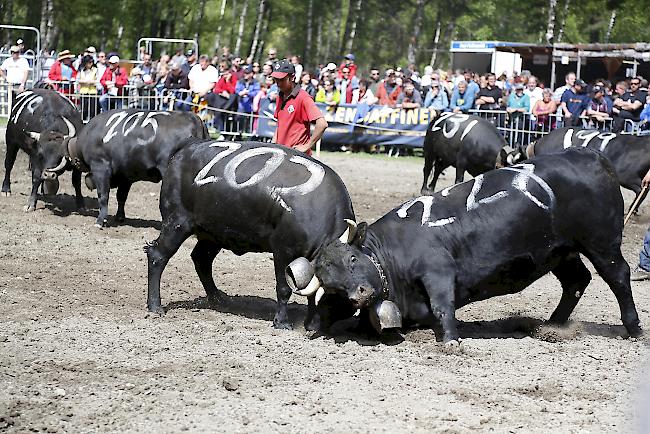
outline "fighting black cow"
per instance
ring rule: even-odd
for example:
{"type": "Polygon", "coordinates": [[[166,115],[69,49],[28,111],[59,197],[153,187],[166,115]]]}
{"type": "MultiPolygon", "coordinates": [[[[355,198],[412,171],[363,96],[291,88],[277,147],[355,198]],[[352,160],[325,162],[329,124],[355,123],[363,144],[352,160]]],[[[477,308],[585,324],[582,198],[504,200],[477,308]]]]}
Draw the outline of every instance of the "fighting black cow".
{"type": "Polygon", "coordinates": [[[550,271],[562,284],[561,300],[550,318],[551,323],[565,324],[592,278],[580,255],[587,257],[615,295],[620,308],[622,321],[630,336],[639,336],[642,332],[630,287],[630,269],[621,253],[623,222],[623,200],[613,168],[606,158],[591,150],[571,149],[562,153],[537,157],[523,164],[492,171],[464,183],[451,186],[432,196],[418,197],[393,210],[371,225],[360,223],[351,244],[331,243],[323,248],[310,267],[303,268],[298,280],[295,272],[288,274],[289,284],[301,290],[306,280],[315,278],[326,293],[343,294],[353,308],[368,309],[378,329],[401,326],[403,321],[411,324],[432,325],[436,322],[442,326],[444,343],[457,343],[459,337],[454,310],[468,304],[496,296],[519,292],[550,271]]]}
{"type": "MultiPolygon", "coordinates": [[[[50,152],[51,147],[43,144],[57,141],[61,143],[65,137],[72,137],[81,131],[83,124],[80,114],[69,100],[52,90],[40,89],[35,89],[19,93],[14,100],[6,131],[6,141],[5,174],[1,191],[6,194],[11,194],[11,174],[19,148],[28,154],[32,173],[32,189],[28,201],[27,210],[34,210],[36,206],[38,189],[42,185],[45,194],[56,194],[59,186],[58,176],[65,171],[67,163],[58,152],[50,152]]],[[[73,169],[72,180],[76,196],[76,203],[78,208],[83,208],[84,204],[81,189],[81,173],[73,169]]]]}
{"type": "MultiPolygon", "coordinates": [[[[163,178],[160,199],[162,226],[160,236],[145,248],[148,259],[148,310],[162,312],[160,293],[160,277],[167,263],[184,241],[194,234],[198,240],[191,255],[197,273],[204,287],[209,300],[222,303],[225,299],[215,285],[212,275],[212,264],[220,249],[227,249],[238,255],[250,252],[272,252],[274,262],[278,307],[273,323],[276,328],[290,328],[291,324],[287,316],[287,305],[291,292],[284,278],[285,267],[297,257],[313,257],[323,245],[338,237],[346,226],[345,220],[354,221],[354,214],[350,198],[345,186],[337,174],[325,165],[295,150],[277,145],[251,142],[237,143],[229,142],[202,141],[183,146],[172,157],[167,172],[163,178]]],[[[305,328],[310,329],[318,328],[318,317],[314,315],[314,297],[310,296],[305,328]]],[[[347,234],[343,234],[341,239],[348,242],[347,234]]]]}
{"type": "Polygon", "coordinates": [[[425,161],[423,172],[424,177],[421,191],[423,195],[432,194],[439,176],[447,167],[452,166],[456,168],[456,183],[463,181],[465,171],[475,176],[493,169],[495,159],[506,143],[503,137],[492,123],[477,116],[458,113],[446,112],[430,122],[425,138],[423,146],[425,161]],[[434,172],[431,180],[428,184],[432,168],[434,172]]]}
{"type": "Polygon", "coordinates": [[[95,225],[101,228],[107,224],[109,194],[111,188],[117,187],[117,195],[118,209],[116,213],[116,219],[119,223],[125,219],[124,207],[131,185],[138,181],[160,182],[166,170],[169,157],[183,140],[189,137],[209,138],[206,127],[196,115],[191,113],[160,111],[146,111],[135,109],[108,111],[93,118],[77,137],[65,140],[61,144],[54,143],[48,152],[64,156],[79,171],[88,173],[84,179],[89,189],[97,188],[99,203],[99,213],[95,225]]]}
{"type": "MultiPolygon", "coordinates": [[[[518,163],[534,156],[560,152],[570,147],[588,147],[602,152],[611,162],[616,172],[621,186],[634,192],[637,198],[642,193],[641,181],[650,168],[650,136],[637,136],[605,132],[593,129],[561,128],[551,132],[534,143],[524,147],[514,149],[509,147],[504,147],[500,152],[495,165],[500,167],[518,163]]],[[[634,210],[635,213],[645,197],[641,197],[634,210]]]]}

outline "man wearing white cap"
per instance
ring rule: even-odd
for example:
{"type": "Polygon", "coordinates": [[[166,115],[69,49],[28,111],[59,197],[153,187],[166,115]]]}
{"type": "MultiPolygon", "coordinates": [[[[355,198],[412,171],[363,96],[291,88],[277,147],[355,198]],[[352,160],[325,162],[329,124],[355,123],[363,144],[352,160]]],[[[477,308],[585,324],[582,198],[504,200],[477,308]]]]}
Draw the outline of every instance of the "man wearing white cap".
{"type": "Polygon", "coordinates": [[[20,51],[18,46],[11,46],[10,51],[11,57],[7,58],[0,67],[0,77],[4,78],[11,85],[13,90],[19,93],[24,90],[28,75],[29,67],[27,60],[20,56],[20,51]]]}
{"type": "Polygon", "coordinates": [[[122,104],[123,88],[128,82],[128,75],[125,70],[119,66],[120,58],[116,55],[111,55],[108,60],[108,67],[100,80],[100,82],[104,88],[104,93],[100,98],[100,105],[103,111],[109,110],[109,102],[110,104],[111,108],[121,108],[122,104]]]}

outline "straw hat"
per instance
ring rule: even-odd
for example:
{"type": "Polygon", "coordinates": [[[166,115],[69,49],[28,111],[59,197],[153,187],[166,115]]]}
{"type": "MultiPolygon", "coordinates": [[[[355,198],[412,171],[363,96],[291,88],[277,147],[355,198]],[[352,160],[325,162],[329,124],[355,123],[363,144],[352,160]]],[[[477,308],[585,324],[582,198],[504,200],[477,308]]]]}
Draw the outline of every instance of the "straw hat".
{"type": "Polygon", "coordinates": [[[69,50],[64,50],[60,52],[57,58],[58,62],[59,61],[66,59],[70,59],[75,58],[75,54],[74,56],[69,50]]]}

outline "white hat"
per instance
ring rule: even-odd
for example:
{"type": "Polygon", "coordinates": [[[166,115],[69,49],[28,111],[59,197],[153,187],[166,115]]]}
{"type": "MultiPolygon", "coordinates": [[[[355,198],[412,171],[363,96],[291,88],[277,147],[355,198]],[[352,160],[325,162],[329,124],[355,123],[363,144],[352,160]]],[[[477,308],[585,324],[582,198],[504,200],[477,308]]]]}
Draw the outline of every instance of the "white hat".
{"type": "Polygon", "coordinates": [[[108,59],[109,63],[118,63],[120,62],[120,58],[116,55],[113,55],[108,59]]]}
{"type": "Polygon", "coordinates": [[[92,53],[96,53],[96,50],[94,46],[90,46],[85,50],[88,52],[92,53]]]}
{"type": "Polygon", "coordinates": [[[327,64],[326,69],[333,71],[337,69],[337,68],[336,64],[335,64],[331,62],[327,64]]]}
{"type": "Polygon", "coordinates": [[[131,75],[142,75],[143,73],[142,69],[138,67],[134,67],[131,72],[131,75]]]}
{"type": "Polygon", "coordinates": [[[23,40],[22,39],[18,39],[17,42],[18,45],[23,44],[23,40]]]}

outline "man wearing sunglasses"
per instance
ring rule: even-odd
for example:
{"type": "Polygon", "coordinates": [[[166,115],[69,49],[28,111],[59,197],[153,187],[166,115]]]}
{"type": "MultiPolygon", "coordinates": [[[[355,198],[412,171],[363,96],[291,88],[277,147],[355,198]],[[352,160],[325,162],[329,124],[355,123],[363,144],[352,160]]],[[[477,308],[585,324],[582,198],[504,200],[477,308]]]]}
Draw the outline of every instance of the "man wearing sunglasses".
{"type": "Polygon", "coordinates": [[[10,57],[5,60],[0,67],[0,77],[4,78],[11,86],[13,91],[19,93],[25,90],[25,87],[29,71],[29,65],[26,59],[20,56],[20,50],[18,46],[10,46],[10,57]]]}
{"type": "Polygon", "coordinates": [[[630,80],[630,88],[621,96],[615,99],[613,105],[618,111],[614,119],[614,131],[619,132],[623,130],[625,126],[625,120],[629,119],[636,122],[640,120],[640,114],[643,108],[645,101],[645,94],[639,90],[641,82],[640,77],[635,77],[630,80]]]}

